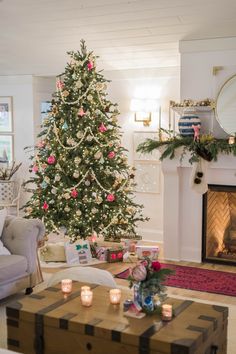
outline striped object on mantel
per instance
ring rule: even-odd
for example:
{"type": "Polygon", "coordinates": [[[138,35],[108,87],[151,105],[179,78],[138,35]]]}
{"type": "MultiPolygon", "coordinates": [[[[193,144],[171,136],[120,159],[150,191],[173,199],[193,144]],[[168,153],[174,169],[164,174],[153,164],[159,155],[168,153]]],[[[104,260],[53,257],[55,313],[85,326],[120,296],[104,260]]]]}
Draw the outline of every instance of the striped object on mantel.
{"type": "Polygon", "coordinates": [[[191,114],[187,113],[189,114],[183,116],[179,118],[178,125],[180,135],[184,137],[190,136],[194,136],[194,129],[192,128],[193,124],[195,126],[201,126],[201,121],[199,117],[197,115],[191,114]]]}

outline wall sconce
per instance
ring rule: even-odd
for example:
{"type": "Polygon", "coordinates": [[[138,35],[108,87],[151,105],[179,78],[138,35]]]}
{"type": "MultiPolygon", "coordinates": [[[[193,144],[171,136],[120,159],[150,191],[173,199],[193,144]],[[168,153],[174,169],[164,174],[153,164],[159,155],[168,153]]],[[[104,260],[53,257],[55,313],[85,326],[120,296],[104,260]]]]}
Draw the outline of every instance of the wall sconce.
{"type": "Polygon", "coordinates": [[[142,122],[144,127],[150,126],[150,125],[152,118],[152,112],[154,112],[158,111],[159,105],[158,107],[158,103],[156,100],[146,99],[132,99],[131,102],[130,106],[130,110],[135,113],[134,114],[135,122],[142,122]]]}

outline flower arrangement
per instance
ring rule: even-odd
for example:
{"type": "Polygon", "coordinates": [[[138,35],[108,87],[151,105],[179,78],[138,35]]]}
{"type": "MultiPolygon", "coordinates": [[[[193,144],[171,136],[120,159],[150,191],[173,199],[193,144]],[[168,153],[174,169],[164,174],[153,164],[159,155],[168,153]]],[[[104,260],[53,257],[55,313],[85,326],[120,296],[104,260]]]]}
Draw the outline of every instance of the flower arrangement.
{"type": "Polygon", "coordinates": [[[169,275],[173,274],[175,272],[173,270],[166,268],[162,268],[160,263],[157,261],[152,261],[149,257],[145,257],[140,263],[130,270],[130,274],[129,279],[130,283],[129,285],[131,289],[134,286],[136,293],[134,296],[134,301],[137,301],[142,308],[148,312],[154,311],[157,304],[163,301],[166,297],[166,288],[163,284],[169,275]]]}
{"type": "Polygon", "coordinates": [[[0,167],[0,180],[10,181],[10,180],[12,177],[18,170],[22,164],[23,163],[20,163],[16,165],[14,161],[11,166],[12,167],[6,166],[8,167],[0,167]]]}

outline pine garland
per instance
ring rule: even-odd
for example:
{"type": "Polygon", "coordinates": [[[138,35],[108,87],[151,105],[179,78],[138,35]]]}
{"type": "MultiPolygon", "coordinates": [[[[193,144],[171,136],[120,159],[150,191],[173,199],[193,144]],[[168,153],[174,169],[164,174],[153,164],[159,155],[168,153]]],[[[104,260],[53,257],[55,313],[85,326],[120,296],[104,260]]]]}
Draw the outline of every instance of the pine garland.
{"type": "Polygon", "coordinates": [[[148,139],[139,145],[137,149],[138,152],[147,153],[151,153],[152,151],[161,147],[165,148],[160,157],[160,160],[167,158],[173,159],[175,157],[176,149],[183,147],[183,151],[181,155],[181,161],[185,155],[189,151],[191,155],[189,161],[191,164],[199,161],[200,157],[208,161],[212,160],[217,161],[218,154],[221,153],[228,154],[226,155],[232,154],[236,157],[236,143],[232,144],[228,144],[228,139],[218,139],[210,135],[202,135],[198,142],[191,137],[171,136],[173,131],[167,131],[161,128],[161,131],[168,135],[167,140],[161,141],[163,140],[157,141],[158,140],[148,139]]]}

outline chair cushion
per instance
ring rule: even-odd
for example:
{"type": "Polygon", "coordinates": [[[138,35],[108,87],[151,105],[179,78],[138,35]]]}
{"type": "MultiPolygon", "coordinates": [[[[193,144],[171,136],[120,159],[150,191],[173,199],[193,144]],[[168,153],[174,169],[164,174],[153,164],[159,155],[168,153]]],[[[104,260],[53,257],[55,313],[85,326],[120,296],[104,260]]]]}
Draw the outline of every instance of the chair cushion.
{"type": "Polygon", "coordinates": [[[11,281],[11,279],[15,279],[21,276],[23,276],[27,275],[27,260],[24,256],[16,255],[0,255],[0,284],[6,281],[11,281]]]}

